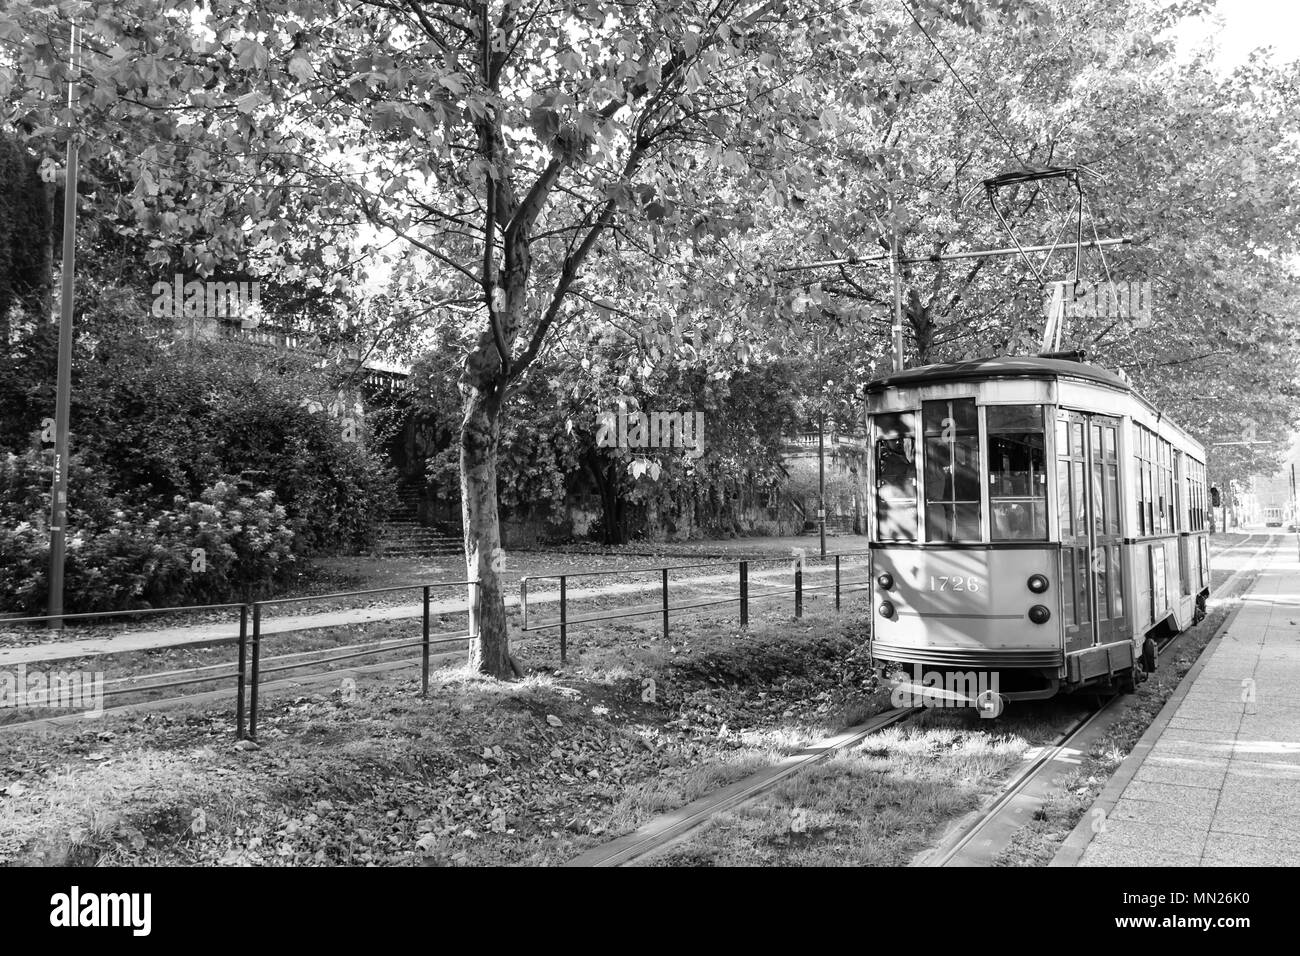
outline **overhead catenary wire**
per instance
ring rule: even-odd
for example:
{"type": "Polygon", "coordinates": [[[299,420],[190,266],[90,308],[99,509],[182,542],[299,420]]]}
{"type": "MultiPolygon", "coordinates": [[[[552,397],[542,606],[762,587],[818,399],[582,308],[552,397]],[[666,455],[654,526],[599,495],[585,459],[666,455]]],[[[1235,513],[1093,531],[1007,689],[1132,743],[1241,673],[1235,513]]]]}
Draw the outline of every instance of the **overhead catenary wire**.
{"type": "Polygon", "coordinates": [[[959,84],[999,139],[1006,145],[1012,156],[1022,168],[1026,165],[1011,140],[986,111],[974,92],[957,71],[931,36],[906,0],[900,0],[901,5],[959,84]]]}

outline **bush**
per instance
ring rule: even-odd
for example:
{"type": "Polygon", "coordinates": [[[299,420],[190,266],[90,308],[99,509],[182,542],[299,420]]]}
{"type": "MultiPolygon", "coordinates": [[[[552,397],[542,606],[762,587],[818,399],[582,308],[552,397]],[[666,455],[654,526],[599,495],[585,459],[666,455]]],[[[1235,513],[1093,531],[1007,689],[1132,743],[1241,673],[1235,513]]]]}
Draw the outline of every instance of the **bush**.
{"type": "MultiPolygon", "coordinates": [[[[101,322],[75,352],[67,555],[65,570],[65,606],[69,611],[119,609],[185,603],[225,602],[270,589],[298,556],[370,550],[392,497],[395,479],[380,457],[367,451],[365,426],[330,404],[336,382],[306,359],[235,342],[173,342],[170,337],[101,322]]],[[[52,366],[41,357],[54,350],[43,327],[0,357],[0,608],[40,613],[46,602],[51,471],[48,446],[38,451],[43,417],[50,413],[52,366]]]]}
{"type": "MultiPolygon", "coordinates": [[[[233,481],[217,481],[192,501],[177,495],[170,508],[158,510],[127,506],[117,497],[101,494],[89,497],[92,509],[70,507],[65,569],[64,605],[67,612],[122,609],[219,602],[263,596],[294,567],[293,534],[284,509],[269,490],[252,495],[241,495],[233,481]]],[[[43,614],[48,596],[49,534],[49,472],[36,452],[23,456],[8,455],[0,463],[0,580],[0,610],[43,614]],[[35,519],[12,520],[21,506],[35,519]]],[[[94,487],[93,474],[76,460],[71,478],[82,492],[94,487]]]]}

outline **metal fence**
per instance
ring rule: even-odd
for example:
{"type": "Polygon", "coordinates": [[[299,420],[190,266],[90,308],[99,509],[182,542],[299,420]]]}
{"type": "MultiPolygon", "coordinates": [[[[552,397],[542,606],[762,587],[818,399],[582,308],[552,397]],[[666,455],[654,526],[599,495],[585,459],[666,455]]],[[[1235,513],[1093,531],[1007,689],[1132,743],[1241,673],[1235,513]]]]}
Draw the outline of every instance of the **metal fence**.
{"type": "MultiPolygon", "coordinates": [[[[48,615],[0,618],[0,626],[15,624],[56,623],[60,625],[69,620],[151,616],[204,611],[239,610],[239,636],[195,643],[195,646],[215,646],[225,644],[239,644],[242,670],[243,648],[246,640],[250,605],[239,603],[185,606],[96,612],[85,612],[48,615]]],[[[137,693],[183,686],[212,681],[236,675],[224,675],[186,678],[142,685],[136,684],[137,678],[122,678],[104,683],[115,686],[104,691],[103,697],[108,698],[127,693],[137,693]]],[[[151,678],[168,677],[181,673],[192,674],[194,669],[146,675],[151,678]]],[[[113,650],[95,654],[77,655],[88,657],[130,652],[113,650]]],[[[242,709],[239,718],[242,731],[242,709]]],[[[229,666],[222,664],[209,667],[229,666]]]]}
{"type": "Polygon", "coordinates": [[[840,552],[820,558],[750,558],[729,562],[671,565],[639,568],[529,575],[520,579],[522,627],[524,632],[559,629],[560,663],[567,663],[569,629],[573,626],[620,619],[656,615],[661,616],[663,637],[668,640],[670,633],[670,613],[729,604],[739,604],[739,624],[748,626],[750,601],[782,595],[793,595],[795,618],[802,618],[805,593],[834,588],[835,610],[840,610],[843,594],[869,588],[869,552],[840,552]],[[654,573],[659,575],[660,600],[656,605],[613,613],[570,618],[568,582],[574,578],[631,576],[654,573]],[[675,605],[670,603],[670,572],[685,570],[734,568],[737,573],[737,596],[675,605]],[[539,622],[530,619],[529,584],[541,580],[558,580],[558,620],[539,622]],[[769,589],[757,594],[750,592],[750,565],[792,564],[792,587],[769,589]],[[804,584],[805,565],[826,561],[825,571],[834,570],[834,582],[822,585],[804,584]],[[867,563],[868,579],[844,581],[842,561],[847,558],[863,558],[867,563]]]}
{"type": "MultiPolygon", "coordinates": [[[[463,632],[430,634],[430,596],[434,588],[472,587],[477,603],[478,581],[459,581],[395,586],[301,597],[264,600],[252,603],[251,668],[246,678],[249,685],[247,737],[256,740],[259,687],[263,676],[318,665],[417,647],[421,647],[421,696],[428,695],[430,652],[433,646],[466,641],[474,637],[473,626],[476,616],[470,613],[471,626],[463,632]],[[262,608],[392,592],[421,590],[422,602],[422,634],[419,640],[378,641],[363,650],[352,649],[343,654],[262,668],[261,647],[265,637],[262,633],[262,608]]],[[[237,698],[237,735],[242,738],[244,733],[245,662],[246,658],[245,633],[241,628],[237,698]]],[[[295,657],[305,657],[319,652],[305,651],[267,659],[277,661],[285,661],[295,657]]],[[[471,609],[468,601],[464,612],[469,613],[471,609]]]]}
{"type": "MultiPolygon", "coordinates": [[[[432,634],[430,624],[430,597],[434,588],[471,587],[477,596],[477,582],[459,581],[394,586],[303,597],[262,600],[253,602],[17,617],[0,619],[0,625],[50,623],[71,620],[157,615],[202,611],[238,610],[238,636],[143,647],[137,650],[160,650],[184,647],[236,645],[238,655],[232,672],[228,662],[105,681],[104,698],[130,693],[137,694],[199,684],[234,680],[236,692],[236,738],[256,740],[260,683],[266,675],[416,647],[421,647],[421,695],[427,695],[431,647],[473,639],[472,625],[463,632],[432,634]],[[263,608],[413,590],[422,592],[422,634],[418,640],[401,639],[375,642],[360,650],[354,645],[348,652],[320,658],[321,650],[300,651],[264,659],[276,666],[263,668],[262,645],[276,633],[263,634],[263,608]],[[171,677],[182,674],[190,676],[158,682],[159,677],[171,677]],[[206,673],[194,677],[197,671],[219,671],[224,673],[206,673]]],[[[96,657],[135,651],[114,649],[75,656],[96,657]]],[[[471,609],[467,601],[465,613],[471,609]]]]}
{"type": "MultiPolygon", "coordinates": [[[[479,598],[478,581],[457,581],[402,585],[309,596],[235,603],[1,618],[0,625],[49,623],[73,620],[153,616],[199,612],[230,611],[238,613],[237,636],[138,648],[142,651],[192,647],[235,646],[237,655],[232,671],[230,661],[107,681],[103,697],[144,693],[206,683],[235,682],[237,739],[257,739],[259,690],[266,675],[421,647],[421,695],[428,693],[431,648],[474,639],[477,616],[469,612],[479,598]],[[329,649],[315,649],[263,657],[263,645],[279,632],[264,633],[264,609],[394,592],[419,591],[421,595],[421,636],[417,639],[403,638],[349,646],[346,652],[321,657],[329,649]],[[473,596],[458,613],[469,613],[469,623],[464,631],[431,633],[430,599],[434,589],[470,588],[473,596]]],[[[670,635],[670,614],[738,603],[741,627],[749,624],[750,601],[793,595],[793,616],[802,618],[806,593],[833,589],[835,609],[839,611],[843,594],[870,588],[870,580],[845,579],[846,564],[860,558],[869,560],[869,552],[843,552],[821,558],[753,557],[735,561],[671,565],[629,569],[529,575],[520,580],[523,632],[559,629],[560,663],[568,663],[569,627],[650,615],[661,615],[663,637],[670,635]],[[586,596],[570,597],[567,583],[572,579],[658,574],[659,601],[649,607],[569,618],[570,602],[586,596]],[[670,601],[670,573],[679,571],[735,568],[737,575],[737,595],[673,605],[670,601]],[[558,579],[558,620],[542,622],[530,620],[529,583],[558,579]],[[792,564],[792,586],[751,590],[750,566],[792,564]],[[806,585],[805,565],[825,564],[811,573],[834,571],[833,583],[806,585]]],[[[67,657],[96,657],[133,652],[134,649],[100,651],[67,657]]],[[[685,581],[681,586],[698,587],[700,582],[685,581]]]]}

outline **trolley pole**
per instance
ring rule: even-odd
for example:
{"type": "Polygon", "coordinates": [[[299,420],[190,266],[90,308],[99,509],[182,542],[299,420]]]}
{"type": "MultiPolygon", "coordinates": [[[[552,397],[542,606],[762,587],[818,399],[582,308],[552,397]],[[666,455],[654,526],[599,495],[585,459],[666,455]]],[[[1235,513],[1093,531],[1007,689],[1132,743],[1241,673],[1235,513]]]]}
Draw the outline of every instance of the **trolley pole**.
{"type": "MultiPolygon", "coordinates": [[[[48,583],[48,615],[62,615],[66,541],[71,373],[72,360],[76,206],[79,156],[76,131],[70,131],[66,156],[60,315],[56,391],[55,430],[50,532],[50,565],[48,583]]],[[[79,28],[73,23],[70,36],[69,58],[73,73],[68,82],[67,99],[70,115],[75,108],[78,86],[75,78],[78,62],[79,28]]],[[[62,629],[62,618],[55,617],[49,622],[53,629],[62,629]]]]}

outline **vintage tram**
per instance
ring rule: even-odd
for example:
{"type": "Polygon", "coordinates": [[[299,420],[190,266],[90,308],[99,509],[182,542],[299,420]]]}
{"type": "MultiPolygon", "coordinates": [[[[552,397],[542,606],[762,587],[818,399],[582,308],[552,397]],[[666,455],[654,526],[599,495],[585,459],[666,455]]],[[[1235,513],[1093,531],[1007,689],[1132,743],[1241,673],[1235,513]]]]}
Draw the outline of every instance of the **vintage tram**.
{"type": "MultiPolygon", "coordinates": [[[[1158,640],[1203,618],[1210,582],[1205,454],[1201,445],[1135,392],[1124,377],[1084,361],[1083,353],[1055,353],[1033,357],[1007,357],[913,368],[870,383],[864,388],[871,442],[869,519],[873,608],[871,651],[879,669],[893,681],[927,686],[996,688],[998,702],[1040,698],[1087,689],[1098,694],[1126,690],[1155,667],[1158,640]]],[[[955,696],[983,706],[960,689],[955,696]]]]}

